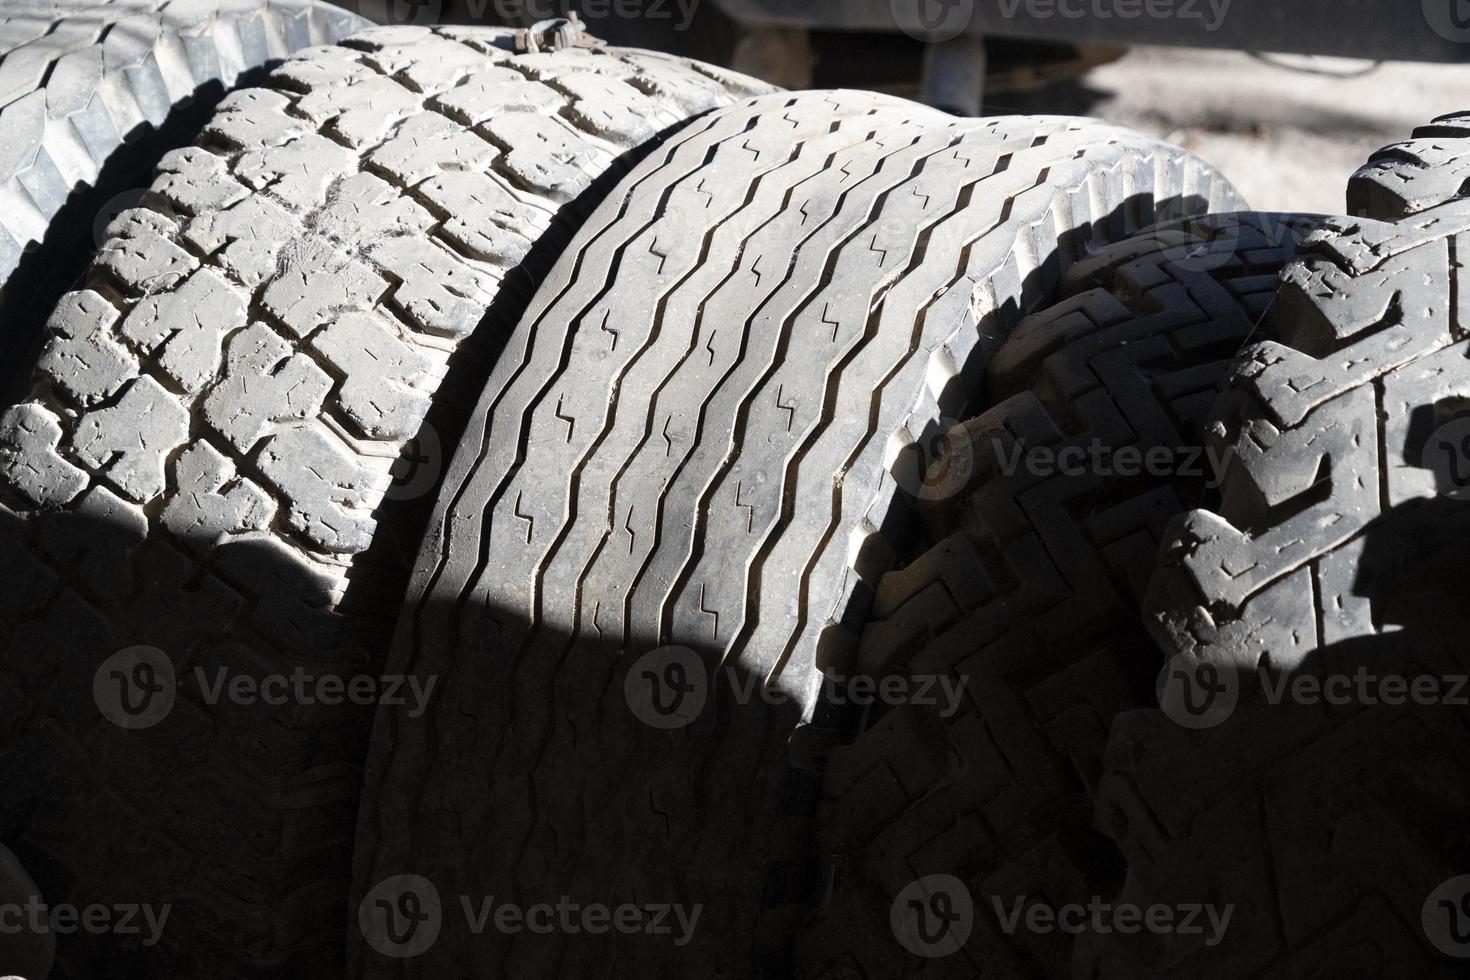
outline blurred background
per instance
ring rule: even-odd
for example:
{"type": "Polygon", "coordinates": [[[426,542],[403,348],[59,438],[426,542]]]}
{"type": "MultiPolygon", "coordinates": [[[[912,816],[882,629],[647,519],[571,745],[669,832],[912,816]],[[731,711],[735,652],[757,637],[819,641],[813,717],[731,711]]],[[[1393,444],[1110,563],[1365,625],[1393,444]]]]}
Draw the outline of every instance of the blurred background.
{"type": "Polygon", "coordinates": [[[1222,168],[1254,208],[1341,212],[1346,178],[1373,151],[1439,115],[1470,108],[1470,4],[1462,0],[419,0],[343,0],[346,5],[381,23],[479,23],[534,28],[545,43],[552,43],[553,20],[576,12],[583,31],[613,43],[652,48],[721,64],[787,87],[856,87],[892,92],[962,115],[1025,112],[1093,115],[1193,149],[1222,168]]]}

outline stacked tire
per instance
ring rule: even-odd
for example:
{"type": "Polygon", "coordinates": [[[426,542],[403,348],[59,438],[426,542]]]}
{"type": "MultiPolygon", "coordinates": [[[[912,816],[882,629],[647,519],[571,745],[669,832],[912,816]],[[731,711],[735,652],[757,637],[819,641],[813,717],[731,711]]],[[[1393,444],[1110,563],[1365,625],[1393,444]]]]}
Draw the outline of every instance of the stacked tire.
{"type": "Polygon", "coordinates": [[[600,49],[517,55],[511,31],[379,27],[285,62],[262,85],[228,94],[193,146],[168,153],[141,204],[118,215],[81,285],[57,302],[25,398],[0,415],[0,514],[7,557],[4,621],[5,784],[0,804],[5,837],[51,904],[161,905],[174,909],[162,941],[81,933],[58,951],[66,975],[326,976],[342,972],[350,851],[371,703],[339,693],[380,677],[384,647],[446,448],[465,421],[465,383],[483,372],[565,238],[607,183],[684,118],[765,87],[751,80],[656,55],[600,49]],[[270,705],[271,684],[302,676],[339,694],[270,705]]]}
{"type": "Polygon", "coordinates": [[[0,900],[152,914],[158,930],[36,928],[0,938],[0,969],[30,976],[938,977],[1388,974],[1409,960],[1431,975],[1458,956],[1465,842],[1464,715],[1446,704],[1280,703],[1281,684],[1353,671],[1447,681],[1463,671],[1460,554],[1470,428],[1458,271],[1470,210],[1460,197],[1470,124],[1450,116],[1375,157],[1349,184],[1355,219],[1250,212],[1216,171],[1185,151],[1094,121],[1040,116],[966,121],[872,92],[783,92],[705,64],[602,45],[567,22],[524,30],[362,26],[338,11],[275,6],[212,9],[171,34],[149,7],[150,45],[111,54],[125,32],[73,18],[0,62],[35,91],[0,114],[0,134],[41,120],[6,188],[13,271],[53,256],[72,291],[31,289],[45,339],[0,417],[0,900]],[[154,183],[114,217],[90,265],[51,231],[79,183],[99,187],[130,113],[156,125],[154,183]],[[1099,904],[1228,910],[1214,934],[1034,927],[1099,904]],[[196,122],[167,112],[209,78],[219,82],[196,122]]]}

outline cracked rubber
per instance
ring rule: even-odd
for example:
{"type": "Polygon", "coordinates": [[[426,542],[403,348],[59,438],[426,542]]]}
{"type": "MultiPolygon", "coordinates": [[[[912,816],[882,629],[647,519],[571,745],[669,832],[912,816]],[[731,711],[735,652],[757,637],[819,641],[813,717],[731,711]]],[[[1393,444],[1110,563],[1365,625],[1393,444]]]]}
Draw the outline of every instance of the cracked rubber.
{"type": "Polygon", "coordinates": [[[51,900],[172,903],[164,941],[150,947],[122,936],[63,936],[57,976],[330,976],[342,973],[347,870],[370,711],[367,705],[211,703],[199,675],[375,677],[438,474],[437,444],[456,438],[473,389],[571,230],[647,144],[690,116],[769,87],[733,74],[656,54],[591,47],[518,57],[505,30],[401,27],[365,30],[338,47],[313,49],[275,69],[265,86],[228,95],[196,146],[168,154],[142,207],[122,212],[83,284],[58,304],[27,400],[0,415],[0,529],[7,555],[0,621],[4,739],[0,831],[51,900]],[[178,679],[173,709],[152,728],[125,731],[102,717],[92,675],[114,652],[141,646],[159,649],[178,679]]]}
{"type": "Polygon", "coordinates": [[[1219,506],[1183,514],[1169,529],[1147,600],[1151,631],[1182,675],[1208,682],[1226,713],[1213,725],[1190,731],[1161,709],[1132,712],[1116,722],[1106,756],[1101,826],[1118,841],[1130,865],[1123,896],[1138,902],[1216,901],[1237,905],[1236,919],[1221,944],[1162,947],[1095,936],[1079,949],[1078,971],[1200,977],[1259,975],[1457,975],[1449,925],[1432,899],[1440,885],[1470,871],[1465,704],[1394,704],[1349,693],[1340,705],[1307,696],[1272,698],[1269,684],[1358,674],[1433,679],[1447,686],[1464,673],[1467,594],[1461,569],[1470,534],[1461,457],[1444,466],[1439,453],[1466,444],[1438,442],[1443,426],[1463,425],[1470,400],[1470,339],[1462,314],[1464,250],[1470,242],[1470,204],[1458,193],[1468,149],[1453,116],[1374,156],[1353,181],[1353,207],[1368,215],[1335,220],[1303,241],[1300,259],[1284,274],[1276,339],[1247,349],[1212,414],[1212,440],[1231,455],[1219,506]]]}
{"type": "Polygon", "coordinates": [[[440,680],[441,699],[424,719],[385,707],[377,719],[360,835],[355,894],[374,898],[385,880],[406,874],[443,895],[513,894],[518,902],[698,902],[706,925],[681,945],[659,935],[470,935],[451,914],[430,950],[395,960],[379,944],[359,944],[355,976],[419,976],[472,967],[479,976],[603,975],[740,977],[787,955],[786,905],[807,899],[797,872],[809,855],[803,765],[787,753],[819,687],[818,658],[838,665],[854,646],[873,584],[891,561],[906,509],[900,484],[915,467],[919,440],[975,399],[989,354],[1025,311],[1044,301],[1068,266],[1089,249],[1167,217],[1234,205],[1231,188],[1188,153],[1109,127],[1055,120],[960,123],[918,105],[871,93],[815,92],[757,98],[695,122],[631,173],[584,226],[538,294],[487,384],[438,503],[394,646],[393,669],[440,680]],[[670,732],[641,723],[624,691],[668,645],[679,646],[709,706],[670,732]],[[760,678],[769,697],[737,694],[760,678]]]}

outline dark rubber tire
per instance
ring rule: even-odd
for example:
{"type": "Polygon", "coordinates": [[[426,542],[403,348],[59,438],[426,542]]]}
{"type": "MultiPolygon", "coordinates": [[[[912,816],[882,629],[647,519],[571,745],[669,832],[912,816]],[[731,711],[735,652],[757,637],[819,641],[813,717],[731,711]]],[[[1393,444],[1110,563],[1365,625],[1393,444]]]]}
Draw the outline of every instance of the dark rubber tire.
{"type": "Polygon", "coordinates": [[[820,685],[819,658],[839,667],[852,652],[872,590],[903,536],[905,483],[920,464],[918,442],[973,402],[991,351],[1026,310],[1044,302],[1065,269],[1090,249],[1170,216],[1236,204],[1228,184],[1185,152],[1112,128],[1057,120],[962,124],[915,104],[868,93],[812,92],[759,98],[702,119],[634,170],[584,226],[534,301],[486,386],[431,523],[394,649],[394,671],[443,678],[435,711],[419,719],[386,707],[379,715],[359,842],[356,893],[380,907],[448,895],[439,939],[412,959],[381,930],[360,947],[356,975],[435,975],[472,965],[479,976],[604,976],[741,978],[786,949],[787,932],[772,915],[772,868],[808,861],[808,797],[793,790],[789,764],[820,685]],[[664,936],[469,935],[453,901],[493,893],[521,903],[698,902],[707,924],[681,945],[664,936]],[[636,691],[664,656],[677,657],[709,704],[665,731],[639,720],[636,691]],[[737,693],[759,681],[770,699],[737,693]]]}
{"type": "Polygon", "coordinates": [[[330,976],[342,972],[348,867],[371,704],[286,697],[285,704],[209,695],[209,678],[307,676],[342,683],[377,676],[440,468],[439,443],[453,443],[468,411],[466,379],[480,379],[571,230],[640,152],[689,116],[768,87],[736,75],[655,54],[591,47],[517,56],[508,30],[375,28],[284,63],[263,86],[230,94],[195,146],[168,154],[143,205],[120,215],[81,289],[60,300],[26,400],[0,414],[0,521],[6,581],[0,592],[0,712],[4,735],[0,836],[27,864],[50,901],[168,902],[174,907],[162,943],[86,934],[62,938],[62,976],[330,976]],[[145,649],[155,679],[172,672],[172,708],[152,726],[126,730],[105,719],[116,673],[115,653],[145,649]]]}
{"type": "Polygon", "coordinates": [[[1113,729],[1103,783],[1103,827],[1122,847],[1129,866],[1124,896],[1141,904],[1207,900],[1236,906],[1235,920],[1219,945],[1188,943],[1169,949],[1095,936],[1079,951],[1079,972],[1200,977],[1256,975],[1462,975],[1470,877],[1470,785],[1464,678],[1470,597],[1461,568],[1470,539],[1470,508],[1464,497],[1470,342],[1462,310],[1462,259],[1470,234],[1470,203],[1459,193],[1470,144],[1451,119],[1416,134],[1416,141],[1383,151],[1353,180],[1352,205],[1369,216],[1338,219],[1303,242],[1300,260],[1284,275],[1276,340],[1249,348],[1212,413],[1213,440],[1231,456],[1218,506],[1185,514],[1170,527],[1148,598],[1150,625],[1170,659],[1161,708],[1123,715],[1113,729]],[[1395,704],[1386,676],[1437,684],[1440,691],[1395,704]],[[1271,694],[1285,682],[1306,694],[1271,694]]]}
{"type": "Polygon", "coordinates": [[[822,849],[834,862],[833,894],[803,931],[795,974],[803,979],[896,976],[931,952],[924,976],[1066,976],[1071,958],[1070,934],[1006,932],[994,899],[1009,913],[1017,901],[1080,902],[1115,891],[1122,874],[1121,855],[1095,831],[1092,799],[1112,717],[1150,702],[1158,666],[1138,612],[1164,524],[1209,492],[1210,462],[1201,455],[1207,413],[1232,360],[1248,338],[1267,333],[1280,271],[1313,221],[1307,217],[1245,213],[1214,215],[1163,226],[1103,249],[1064,275],[1055,304],[1024,319],[991,360],[987,390],[993,408],[951,430],[929,473],[921,512],[929,548],[881,581],[855,673],[875,685],[903,678],[917,700],[872,707],[859,736],[833,751],[816,828],[822,849]],[[930,942],[905,948],[891,923],[907,921],[914,883],[931,875],[950,876],[948,900],[966,915],[966,936],[932,931],[930,942]]]}

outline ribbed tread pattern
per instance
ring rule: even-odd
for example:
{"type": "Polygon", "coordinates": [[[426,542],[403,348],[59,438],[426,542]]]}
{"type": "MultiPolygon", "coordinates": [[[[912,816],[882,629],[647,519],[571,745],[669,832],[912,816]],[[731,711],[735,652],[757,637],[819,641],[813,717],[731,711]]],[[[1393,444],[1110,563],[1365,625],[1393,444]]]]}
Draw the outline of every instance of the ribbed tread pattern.
{"type": "Polygon", "coordinates": [[[700,903],[711,926],[677,949],[663,937],[467,937],[451,918],[431,951],[401,962],[362,950],[364,975],[414,975],[472,961],[484,976],[546,972],[583,976],[615,961],[640,976],[748,975],[757,953],[785,941],[755,923],[768,868],[801,847],[801,820],[782,814],[788,741],[816,694],[818,648],[844,654],[893,547],[882,535],[901,519],[899,478],[917,440],[974,397],[988,353],[1087,247],[1122,237],[1174,210],[1187,214],[1234,203],[1229,186],[1187,154],[1111,128],[1053,120],[995,126],[956,122],[907,102],[857,92],[762,97],[702,119],[632,172],[589,221],[547,280],[491,377],[446,482],[395,645],[394,670],[444,678],[444,697],[431,721],[380,712],[359,840],[358,894],[395,874],[421,874],[446,895],[511,890],[524,903],[571,897],[612,904],[647,897],[700,903]],[[670,643],[701,657],[711,706],[686,729],[664,735],[640,724],[623,694],[642,654],[670,643]],[[733,696],[725,677],[784,694],[782,704],[733,696]]]}
{"type": "Polygon", "coordinates": [[[437,431],[452,439],[469,404],[444,385],[458,373],[480,375],[557,249],[624,157],[687,117],[766,86],[662,56],[594,47],[518,57],[507,30],[376,28],[284,63],[265,86],[228,95],[197,146],[169,153],[143,206],[120,214],[83,286],[58,304],[29,399],[0,415],[0,502],[18,584],[0,613],[6,671],[4,832],[56,901],[79,895],[175,904],[165,943],[147,950],[109,936],[71,944],[78,975],[341,972],[346,871],[369,711],[365,705],[208,703],[196,674],[375,676],[422,518],[397,481],[437,431]],[[97,715],[90,676],[116,650],[154,646],[172,662],[180,687],[174,710],[154,728],[126,733],[97,715]]]}

